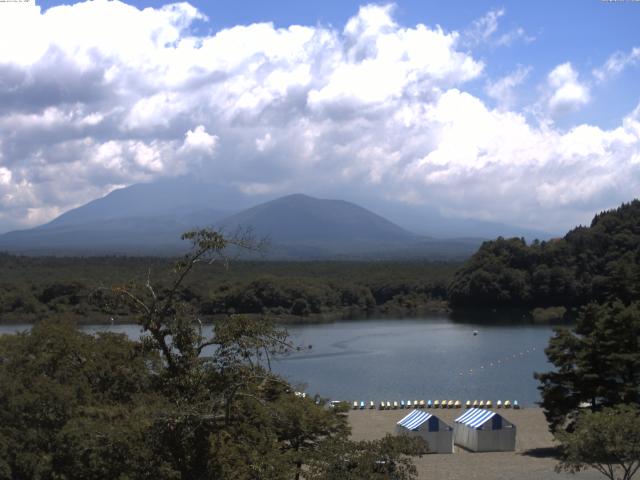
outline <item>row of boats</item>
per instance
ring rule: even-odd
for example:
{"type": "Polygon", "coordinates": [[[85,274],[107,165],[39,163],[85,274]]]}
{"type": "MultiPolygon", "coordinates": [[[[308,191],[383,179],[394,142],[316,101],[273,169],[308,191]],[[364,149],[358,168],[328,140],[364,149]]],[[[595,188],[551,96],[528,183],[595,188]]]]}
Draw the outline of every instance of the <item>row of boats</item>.
{"type": "MultiPolygon", "coordinates": [[[[402,400],[400,401],[380,401],[378,408],[382,410],[414,408],[462,408],[463,404],[460,400],[433,400],[417,400],[413,401],[409,400],[406,401],[402,400]]],[[[484,401],[482,400],[467,400],[464,404],[464,408],[485,408],[490,409],[494,407],[493,403],[491,400],[484,401]]],[[[520,406],[517,400],[512,401],[508,400],[503,401],[497,400],[495,408],[510,408],[519,409],[520,406]]],[[[353,409],[367,409],[367,404],[363,401],[353,401],[353,409]]],[[[375,409],[376,405],[373,400],[368,403],[368,409],[375,409]]]]}

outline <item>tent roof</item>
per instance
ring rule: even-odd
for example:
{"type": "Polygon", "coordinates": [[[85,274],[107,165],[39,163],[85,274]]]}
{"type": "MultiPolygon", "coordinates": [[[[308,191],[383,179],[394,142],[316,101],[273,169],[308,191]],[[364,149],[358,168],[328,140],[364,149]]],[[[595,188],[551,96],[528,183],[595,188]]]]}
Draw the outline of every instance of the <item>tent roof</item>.
{"type": "Polygon", "coordinates": [[[459,417],[455,419],[455,423],[460,423],[471,428],[479,428],[492,418],[497,415],[500,417],[497,413],[489,410],[485,410],[476,408],[472,408],[459,417]]]}
{"type": "Polygon", "coordinates": [[[418,429],[421,425],[430,419],[433,415],[427,412],[418,410],[414,410],[397,423],[397,424],[406,428],[410,430],[414,430],[418,429]]]}

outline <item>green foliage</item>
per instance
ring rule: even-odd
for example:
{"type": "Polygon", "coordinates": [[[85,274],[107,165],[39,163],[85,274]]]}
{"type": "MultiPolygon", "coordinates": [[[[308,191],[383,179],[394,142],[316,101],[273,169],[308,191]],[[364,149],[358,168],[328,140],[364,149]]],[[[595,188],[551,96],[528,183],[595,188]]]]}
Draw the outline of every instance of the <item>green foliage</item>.
{"type": "Polygon", "coordinates": [[[584,308],[579,317],[574,330],[557,329],[546,350],[550,362],[557,368],[553,371],[536,375],[542,396],[542,405],[552,430],[571,429],[583,403],[589,404],[594,411],[603,407],[621,404],[640,404],[640,303],[636,302],[628,306],[619,301],[606,305],[592,304],[584,308]]]}
{"type": "MultiPolygon", "coordinates": [[[[281,322],[294,315],[294,320],[349,317],[376,313],[409,314],[442,306],[446,299],[447,289],[457,265],[452,263],[406,262],[234,262],[234,269],[228,269],[225,260],[211,263],[202,262],[189,275],[175,294],[204,320],[228,314],[244,314],[277,316],[281,322]]],[[[111,316],[118,321],[130,321],[135,312],[123,303],[109,305],[105,316],[106,285],[131,283],[144,284],[150,276],[158,293],[170,287],[174,263],[172,259],[148,257],[21,257],[0,254],[0,322],[31,322],[58,315],[65,315],[83,323],[98,323],[108,321],[111,316]]],[[[220,239],[211,238],[213,244],[220,239]]]]}
{"type": "Polygon", "coordinates": [[[124,336],[106,333],[93,336],[80,333],[70,323],[41,322],[28,333],[0,336],[0,453],[0,477],[17,479],[52,478],[61,474],[65,478],[147,478],[140,473],[149,471],[149,478],[169,478],[160,475],[163,466],[142,443],[145,428],[151,420],[148,413],[149,407],[161,409],[162,399],[150,394],[154,374],[159,369],[159,356],[143,350],[124,336]],[[82,471],[76,468],[79,461],[84,465],[82,471]],[[136,458],[135,466],[128,462],[136,458]]]}
{"type": "Polygon", "coordinates": [[[614,210],[595,215],[590,227],[579,227],[569,232],[564,238],[545,242],[536,241],[527,246],[523,239],[499,239],[484,243],[476,254],[456,273],[448,291],[451,304],[456,307],[473,306],[518,306],[522,307],[581,306],[593,301],[603,302],[616,298],[628,303],[640,297],[640,200],[635,200],[614,210]]]}
{"type": "Polygon", "coordinates": [[[310,466],[308,476],[309,480],[409,480],[417,478],[417,471],[409,456],[421,456],[428,451],[428,446],[422,438],[403,436],[392,436],[388,435],[379,440],[352,442],[346,440],[326,442],[321,449],[310,466]]]}
{"type": "MultiPolygon", "coordinates": [[[[227,261],[224,251],[230,245],[242,248],[254,247],[246,238],[225,238],[214,232],[205,230],[186,234],[194,249],[177,263],[167,282],[156,285],[149,274],[142,282],[130,282],[99,293],[111,309],[123,309],[136,315],[144,335],[139,343],[120,335],[103,333],[93,336],[78,331],[72,323],[49,320],[38,323],[28,333],[0,336],[0,479],[160,479],[200,480],[215,478],[275,480],[297,478],[311,469],[320,478],[337,478],[330,473],[343,460],[319,461],[324,452],[352,451],[350,462],[358,464],[350,478],[414,478],[415,469],[404,455],[418,452],[403,440],[387,439],[369,444],[349,442],[345,408],[330,408],[295,394],[290,384],[270,371],[271,358],[292,348],[285,331],[265,322],[234,315],[216,324],[213,335],[205,335],[198,317],[198,309],[184,289],[186,279],[201,266],[227,261]],[[210,356],[202,355],[206,347],[210,356]]],[[[70,295],[68,288],[55,288],[53,296],[70,295]]]]}
{"type": "Polygon", "coordinates": [[[563,432],[557,435],[557,439],[561,442],[561,460],[556,470],[576,473],[588,467],[595,469],[611,480],[631,480],[640,468],[640,410],[633,406],[620,406],[613,408],[607,408],[597,412],[583,412],[578,418],[573,432],[563,432]]]}

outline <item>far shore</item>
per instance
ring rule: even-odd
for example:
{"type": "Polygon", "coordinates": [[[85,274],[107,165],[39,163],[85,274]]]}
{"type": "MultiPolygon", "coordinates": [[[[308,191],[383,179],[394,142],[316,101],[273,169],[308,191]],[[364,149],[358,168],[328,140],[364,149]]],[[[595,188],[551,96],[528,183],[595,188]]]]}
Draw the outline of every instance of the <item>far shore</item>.
{"type": "MultiPolygon", "coordinates": [[[[525,480],[561,479],[594,480],[604,478],[594,470],[588,470],[575,475],[554,472],[554,468],[557,464],[555,443],[549,431],[542,409],[536,407],[517,410],[509,409],[496,410],[517,427],[516,452],[494,452],[472,453],[455,445],[454,454],[428,454],[414,460],[421,479],[455,480],[453,479],[502,480],[512,479],[525,480]]],[[[395,434],[395,423],[408,414],[410,410],[351,410],[348,415],[353,440],[371,440],[383,437],[386,433],[395,434]]],[[[452,427],[455,419],[461,415],[464,409],[434,409],[429,410],[452,427]]]]}

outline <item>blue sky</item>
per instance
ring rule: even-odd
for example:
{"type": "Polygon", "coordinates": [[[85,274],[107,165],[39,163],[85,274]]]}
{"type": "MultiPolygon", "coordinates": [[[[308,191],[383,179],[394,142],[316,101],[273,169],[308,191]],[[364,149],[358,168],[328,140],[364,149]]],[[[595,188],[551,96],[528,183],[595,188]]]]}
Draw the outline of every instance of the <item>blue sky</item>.
{"type": "Polygon", "coordinates": [[[371,206],[386,204],[435,210],[445,216],[491,220],[554,231],[564,230],[637,195],[640,180],[640,2],[588,0],[542,1],[402,1],[381,3],[329,0],[318,2],[238,0],[198,1],[174,5],[157,2],[31,2],[0,4],[0,84],[7,86],[0,96],[0,232],[45,222],[66,210],[130,184],[186,174],[218,179],[256,198],[298,192],[349,199],[371,206]]]}

